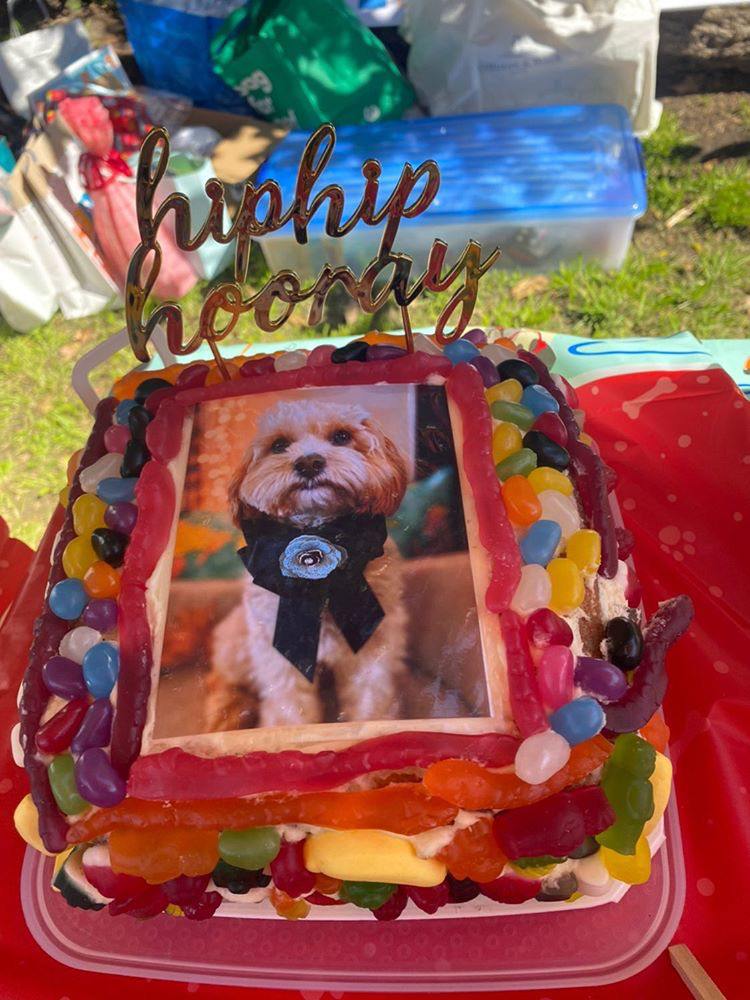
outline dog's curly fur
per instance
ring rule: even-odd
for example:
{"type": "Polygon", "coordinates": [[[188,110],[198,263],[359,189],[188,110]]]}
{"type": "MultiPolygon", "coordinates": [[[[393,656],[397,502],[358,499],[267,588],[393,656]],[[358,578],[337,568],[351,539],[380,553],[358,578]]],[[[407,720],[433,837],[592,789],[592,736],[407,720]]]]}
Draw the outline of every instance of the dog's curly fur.
{"type": "MultiPolygon", "coordinates": [[[[262,727],[323,722],[323,705],[319,689],[322,666],[333,674],[340,721],[399,717],[399,682],[406,664],[406,614],[403,607],[400,562],[394,543],[387,541],[384,555],[368,564],[365,576],[386,614],[373,635],[357,653],[353,652],[328,612],[323,615],[315,680],[312,684],[272,646],[279,597],[255,585],[248,574],[242,602],[215,628],[212,639],[211,668],[207,685],[207,722],[211,731],[235,729],[255,722],[262,727]]],[[[408,481],[404,458],[376,421],[361,407],[311,399],[281,402],[260,417],[256,435],[229,485],[229,508],[236,524],[262,515],[309,529],[346,514],[391,515],[399,508],[408,481]]]]}

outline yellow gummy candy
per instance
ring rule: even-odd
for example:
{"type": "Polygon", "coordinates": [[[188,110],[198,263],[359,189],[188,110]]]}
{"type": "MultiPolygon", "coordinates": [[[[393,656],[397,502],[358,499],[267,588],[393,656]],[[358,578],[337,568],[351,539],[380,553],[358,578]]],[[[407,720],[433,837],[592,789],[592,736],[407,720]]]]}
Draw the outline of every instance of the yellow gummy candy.
{"type": "Polygon", "coordinates": [[[60,504],[63,508],[67,508],[69,499],[70,489],[69,485],[61,489],[58,495],[60,504]]]}
{"type": "Polygon", "coordinates": [[[523,392],[523,388],[521,384],[518,380],[511,378],[503,381],[492,386],[485,391],[485,395],[488,405],[498,401],[504,401],[517,403],[520,402],[523,392]]]}
{"type": "Polygon", "coordinates": [[[78,536],[69,542],[63,552],[62,561],[64,571],[69,578],[83,579],[88,568],[99,559],[92,546],[90,536],[78,536]]]}
{"type": "Polygon", "coordinates": [[[52,890],[56,892],[60,892],[60,889],[55,886],[55,879],[69,856],[76,848],[71,847],[55,855],[51,883],[52,890]]]}
{"type": "Polygon", "coordinates": [[[582,431],[579,435],[579,441],[580,441],[590,447],[592,446],[594,442],[590,435],[582,431]]]}
{"type": "Polygon", "coordinates": [[[547,564],[547,571],[552,584],[552,595],[548,606],[558,614],[567,614],[577,609],[583,601],[585,594],[585,590],[580,570],[574,561],[569,558],[554,558],[547,564]]]}
{"type": "Polygon", "coordinates": [[[573,560],[582,572],[589,575],[594,574],[598,571],[601,560],[601,537],[598,532],[588,529],[582,529],[573,533],[569,538],[566,545],[566,555],[569,559],[573,560]]]}
{"type": "Polygon", "coordinates": [[[651,869],[651,857],[649,845],[646,838],[643,834],[636,843],[634,855],[622,855],[604,846],[600,847],[601,860],[611,877],[630,885],[643,884],[649,880],[651,869]]]}
{"type": "Polygon", "coordinates": [[[90,535],[94,530],[106,527],[104,515],[107,505],[93,494],[83,494],[76,499],[72,508],[74,529],[77,535],[90,535]]]}
{"type": "Polygon", "coordinates": [[[307,837],[304,846],[305,865],[309,871],[348,881],[384,882],[426,887],[439,885],[446,877],[446,865],[436,859],[422,859],[418,857],[412,844],[407,840],[382,831],[365,829],[349,831],[328,831],[307,837]]]}
{"type": "Polygon", "coordinates": [[[492,447],[493,460],[496,465],[501,462],[510,455],[520,450],[522,446],[522,435],[520,430],[515,424],[508,422],[501,422],[493,432],[492,447]]]}
{"type": "Polygon", "coordinates": [[[13,818],[16,830],[21,838],[30,846],[44,855],[51,857],[55,856],[45,848],[39,834],[37,809],[30,794],[27,794],[19,803],[15,810],[13,818]]]}
{"type": "Polygon", "coordinates": [[[643,835],[647,836],[655,829],[662,817],[669,799],[672,782],[672,762],[664,755],[657,751],[654,770],[649,779],[653,787],[654,810],[652,817],[646,823],[643,830],[643,835]]]}
{"type": "Polygon", "coordinates": [[[571,496],[573,493],[573,485],[570,479],[558,470],[543,466],[534,469],[530,472],[527,478],[534,491],[538,494],[545,490],[555,490],[566,496],[571,496]]]}

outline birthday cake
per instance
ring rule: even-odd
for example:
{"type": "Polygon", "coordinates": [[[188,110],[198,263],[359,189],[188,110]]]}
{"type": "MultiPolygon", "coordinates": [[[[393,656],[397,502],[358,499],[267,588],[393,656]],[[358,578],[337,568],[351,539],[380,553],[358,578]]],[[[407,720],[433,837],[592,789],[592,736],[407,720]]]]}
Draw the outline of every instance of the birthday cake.
{"type": "Polygon", "coordinates": [[[692,618],[688,598],[670,599],[644,624],[627,531],[617,526],[608,495],[615,479],[584,430],[573,387],[548,370],[549,348],[529,352],[476,330],[441,348],[418,334],[411,354],[402,339],[373,334],[335,350],[328,346],[225,364],[225,380],[211,361],[130,374],[97,407],[92,433],[71,476],[66,512],[22,688],[17,745],[32,787],[15,818],[26,841],[55,858],[53,884],[73,906],[144,917],[166,912],[196,919],[243,912],[300,919],[336,905],[338,914],[388,919],[422,913],[503,912],[510,906],[596,905],[647,879],[672,778],[659,706],[666,688],[665,654],[692,618]]]}

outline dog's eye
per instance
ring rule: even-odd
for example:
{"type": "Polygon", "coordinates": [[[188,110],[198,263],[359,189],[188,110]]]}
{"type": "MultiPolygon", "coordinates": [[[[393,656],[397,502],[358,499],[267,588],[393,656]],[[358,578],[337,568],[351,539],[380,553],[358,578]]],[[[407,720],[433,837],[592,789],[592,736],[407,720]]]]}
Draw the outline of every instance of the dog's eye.
{"type": "Polygon", "coordinates": [[[338,446],[344,446],[351,442],[352,436],[348,430],[342,429],[335,430],[330,437],[331,443],[338,446]]]}
{"type": "Polygon", "coordinates": [[[290,444],[289,438],[281,437],[277,437],[271,444],[269,450],[271,453],[278,454],[285,452],[288,448],[290,444]]]}

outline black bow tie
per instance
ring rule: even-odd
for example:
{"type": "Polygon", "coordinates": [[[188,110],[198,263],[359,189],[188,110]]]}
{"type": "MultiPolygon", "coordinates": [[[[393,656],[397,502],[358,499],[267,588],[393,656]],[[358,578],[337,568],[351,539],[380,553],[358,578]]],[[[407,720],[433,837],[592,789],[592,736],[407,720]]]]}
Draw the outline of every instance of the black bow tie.
{"type": "Polygon", "coordinates": [[[356,652],[368,641],[384,616],[384,612],[363,574],[368,563],[383,554],[387,531],[384,516],[349,515],[312,527],[296,527],[263,517],[242,521],[241,526],[247,545],[237,553],[256,584],[280,597],[272,645],[310,681],[314,678],[322,616],[327,608],[352,650],[356,652]]]}

